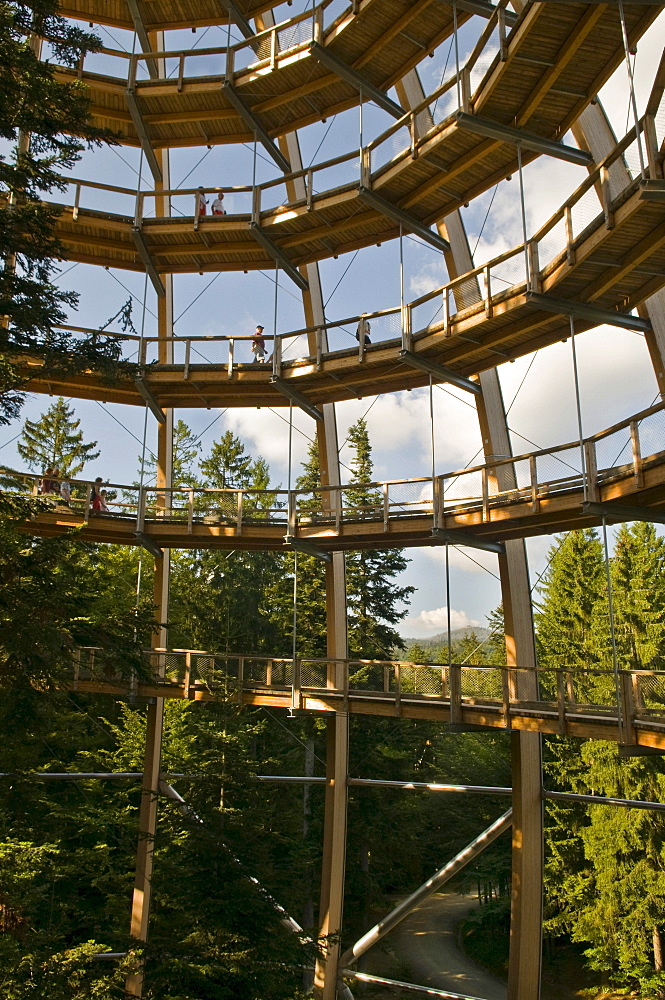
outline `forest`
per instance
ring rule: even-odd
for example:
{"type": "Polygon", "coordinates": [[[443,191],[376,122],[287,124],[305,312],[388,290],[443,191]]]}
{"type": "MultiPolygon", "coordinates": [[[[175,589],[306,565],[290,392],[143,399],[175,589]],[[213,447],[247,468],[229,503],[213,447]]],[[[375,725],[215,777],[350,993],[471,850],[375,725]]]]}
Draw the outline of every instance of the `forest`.
{"type": "MultiPolygon", "coordinates": [[[[139,669],[154,628],[150,556],[139,549],[88,544],[76,536],[41,540],[19,532],[4,515],[0,566],[0,637],[2,681],[2,881],[0,889],[1,982],[5,997],[79,1000],[122,996],[125,975],[136,957],[127,934],[141,784],[135,780],[40,781],[37,772],[139,772],[142,766],[146,705],[67,691],[75,648],[102,646],[127,670],[139,669]]],[[[324,721],[262,709],[242,709],[220,693],[212,704],[167,702],[163,769],[189,808],[160,800],[150,941],[145,953],[147,996],[169,1000],[304,997],[316,947],[283,930],[275,900],[316,939],[323,796],[319,786],[280,786],[256,779],[258,775],[322,775],[324,756],[324,721]]],[[[546,805],[546,954],[571,947],[591,971],[591,979],[654,998],[665,995],[661,934],[665,911],[664,824],[660,813],[552,802],[546,805]]],[[[349,835],[344,944],[352,942],[401,894],[414,888],[504,811],[506,800],[484,796],[454,797],[352,787],[349,798],[349,835]]],[[[172,647],[289,655],[293,645],[292,554],[194,551],[174,552],[169,642],[172,647]]],[[[606,570],[601,540],[593,529],[555,538],[535,597],[539,665],[597,666],[601,685],[611,679],[606,570]]],[[[455,733],[435,723],[352,717],[350,774],[360,778],[510,785],[510,738],[503,733],[455,733]]],[[[610,565],[617,649],[622,668],[664,668],[665,542],[648,523],[634,523],[617,529],[610,565]]],[[[410,589],[399,584],[407,558],[399,549],[347,555],[350,656],[447,663],[448,650],[403,649],[396,626],[407,611],[410,589]]],[[[660,757],[620,759],[611,743],[547,737],[544,750],[547,787],[631,798],[663,799],[665,771],[660,757]]],[[[455,890],[477,893],[482,906],[468,931],[473,954],[500,970],[506,958],[511,846],[503,836],[456,880],[455,890]]],[[[227,430],[206,452],[182,421],[176,427],[175,477],[178,483],[273,488],[267,464],[227,430]]],[[[26,466],[37,471],[51,465],[74,479],[100,448],[86,437],[71,405],[59,398],[36,422],[25,420],[18,447],[26,466]]],[[[318,560],[300,557],[296,648],[307,655],[325,655],[323,575],[318,560]]],[[[456,663],[502,663],[501,608],[489,618],[490,638],[465,637],[452,649],[456,663]]],[[[353,483],[372,482],[371,446],[363,420],[351,429],[353,483]]],[[[312,448],[298,485],[318,483],[317,452],[312,448]]],[[[148,455],[144,475],[149,477],[155,461],[148,455]]]]}

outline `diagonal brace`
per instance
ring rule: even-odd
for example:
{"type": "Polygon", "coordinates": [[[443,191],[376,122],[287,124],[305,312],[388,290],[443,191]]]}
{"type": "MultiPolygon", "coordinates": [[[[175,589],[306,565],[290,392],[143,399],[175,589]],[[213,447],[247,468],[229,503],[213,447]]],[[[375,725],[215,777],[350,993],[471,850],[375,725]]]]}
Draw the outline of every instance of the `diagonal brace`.
{"type": "Polygon", "coordinates": [[[134,533],[138,543],[154,556],[159,559],[163,554],[163,550],[148,536],[142,532],[138,531],[134,533]]]}
{"type": "MultiPolygon", "coordinates": [[[[145,26],[139,6],[138,0],[127,0],[127,3],[137,36],[141,46],[142,52],[146,53],[152,50],[148,32],[145,26]]],[[[146,60],[150,78],[155,78],[159,76],[157,62],[154,58],[146,60]]]]}
{"type": "Polygon", "coordinates": [[[445,253],[450,250],[450,243],[409,213],[399,208],[370,189],[360,185],[358,190],[361,201],[373,208],[381,214],[391,219],[408,230],[414,233],[440,251],[445,253]]]}
{"type": "Polygon", "coordinates": [[[253,37],[254,33],[251,26],[242,14],[234,0],[220,0],[221,4],[226,10],[230,21],[235,24],[246,39],[253,37]]]}
{"type": "Polygon", "coordinates": [[[431,536],[434,541],[446,543],[454,545],[461,545],[499,554],[505,554],[505,547],[503,543],[490,541],[463,531],[453,529],[433,528],[431,536]]]}
{"type": "Polygon", "coordinates": [[[592,154],[584,150],[542,137],[537,134],[523,129],[505,125],[476,115],[458,111],[455,116],[458,128],[501,141],[588,167],[594,162],[592,154]]]}
{"type": "Polygon", "coordinates": [[[136,94],[134,88],[127,88],[125,94],[128,108],[134,125],[138,134],[143,151],[152,173],[155,180],[161,182],[163,178],[162,171],[154,150],[147,130],[143,119],[136,94]]]}
{"type": "Polygon", "coordinates": [[[305,412],[316,420],[323,421],[324,417],[323,412],[310,401],[303,393],[291,386],[289,382],[277,376],[272,376],[270,381],[280,393],[295,403],[305,412]]]}
{"type": "Polygon", "coordinates": [[[167,421],[164,413],[152,391],[142,377],[135,377],[136,388],[145,401],[148,407],[159,422],[163,424],[167,421]]]}
{"type": "Polygon", "coordinates": [[[229,80],[225,80],[222,85],[222,91],[230,105],[235,109],[281,170],[285,173],[291,173],[291,165],[253,113],[247,107],[238,94],[236,89],[229,80]]]}
{"type": "Polygon", "coordinates": [[[292,279],[302,290],[308,290],[309,284],[307,280],[299,271],[286,255],[274,242],[271,238],[267,236],[259,224],[255,222],[250,222],[250,231],[255,240],[265,249],[270,256],[292,279]]]}
{"type": "Polygon", "coordinates": [[[312,42],[310,46],[310,53],[314,59],[358,90],[363,95],[367,95],[377,105],[397,119],[402,118],[407,112],[387,95],[384,91],[374,85],[368,80],[333,54],[329,49],[317,42],[312,42]]]}
{"type": "Polygon", "coordinates": [[[609,521],[640,521],[665,524],[665,511],[655,510],[650,508],[631,505],[618,504],[611,501],[606,503],[594,502],[586,502],[582,504],[583,513],[598,516],[609,521]]]}
{"type": "Polygon", "coordinates": [[[592,321],[596,325],[605,324],[643,333],[651,332],[652,327],[651,320],[611,310],[604,309],[592,304],[529,291],[526,295],[527,301],[536,306],[552,313],[573,316],[592,321]]]}
{"type": "Polygon", "coordinates": [[[461,375],[449,368],[408,350],[401,350],[399,356],[404,362],[429,374],[437,381],[444,381],[477,395],[481,395],[481,388],[479,384],[461,375]]]}
{"type": "Polygon", "coordinates": [[[132,234],[135,245],[142,260],[156,292],[159,297],[164,297],[166,293],[164,285],[160,276],[156,269],[142,233],[138,228],[133,228],[132,234]]]}

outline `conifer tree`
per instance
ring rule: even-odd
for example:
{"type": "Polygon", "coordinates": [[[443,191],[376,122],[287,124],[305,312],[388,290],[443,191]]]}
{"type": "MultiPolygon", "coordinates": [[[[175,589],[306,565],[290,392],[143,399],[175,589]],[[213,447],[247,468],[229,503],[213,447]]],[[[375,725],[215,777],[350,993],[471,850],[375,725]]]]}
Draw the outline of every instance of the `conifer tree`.
{"type": "MultiPolygon", "coordinates": [[[[172,483],[174,487],[182,486],[193,487],[200,485],[198,478],[194,470],[194,462],[200,452],[200,445],[198,438],[184,421],[178,419],[173,430],[173,450],[172,483]]],[[[157,457],[151,452],[145,462],[145,474],[146,478],[155,477],[157,466],[157,457]]]]}
{"type": "Polygon", "coordinates": [[[57,468],[61,476],[75,478],[88,462],[95,460],[100,454],[96,441],[86,443],[83,439],[83,433],[80,427],[80,420],[74,418],[75,412],[61,396],[36,422],[26,420],[16,448],[30,469],[43,471],[48,468],[57,468]]]}
{"type": "Polygon", "coordinates": [[[663,669],[665,665],[665,539],[657,535],[654,525],[648,522],[636,522],[621,525],[617,534],[611,566],[612,576],[615,631],[620,667],[624,669],[663,669]]]}

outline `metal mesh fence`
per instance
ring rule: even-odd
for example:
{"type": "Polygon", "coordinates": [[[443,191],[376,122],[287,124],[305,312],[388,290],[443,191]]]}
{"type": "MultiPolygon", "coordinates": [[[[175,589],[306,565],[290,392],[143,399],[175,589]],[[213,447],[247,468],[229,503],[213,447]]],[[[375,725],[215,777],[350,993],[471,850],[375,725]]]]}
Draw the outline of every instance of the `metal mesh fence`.
{"type": "Polygon", "coordinates": [[[493,701],[500,701],[502,697],[501,669],[472,666],[463,666],[461,672],[461,691],[463,699],[487,699],[493,701]]]}

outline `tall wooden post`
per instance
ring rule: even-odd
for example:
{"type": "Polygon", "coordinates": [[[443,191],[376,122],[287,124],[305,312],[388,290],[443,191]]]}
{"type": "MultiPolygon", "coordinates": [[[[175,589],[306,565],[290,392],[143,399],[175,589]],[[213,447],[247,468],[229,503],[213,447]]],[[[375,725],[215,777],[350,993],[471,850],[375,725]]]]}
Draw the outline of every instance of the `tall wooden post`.
{"type": "MultiPolygon", "coordinates": [[[[541,790],[541,739],[539,733],[512,733],[513,813],[511,919],[508,1000],[537,1000],[540,995],[540,977],[542,946],[543,833],[541,790]]],[[[525,546],[523,540],[512,540],[506,543],[506,552],[499,560],[508,665],[535,668],[536,661],[529,576],[525,546]]],[[[511,446],[498,372],[494,369],[480,374],[482,394],[478,399],[478,414],[485,455],[511,455],[511,446]]],[[[460,213],[455,211],[438,226],[441,235],[448,239],[452,250],[446,255],[448,268],[452,276],[468,272],[474,265],[460,213]]],[[[426,97],[415,69],[396,86],[403,106],[414,107],[426,97]]],[[[535,699],[537,687],[535,670],[514,675],[513,690],[519,698],[535,699]]],[[[456,304],[461,308],[481,299],[481,289],[467,282],[460,292],[465,298],[456,304]]],[[[514,473],[510,470],[502,474],[514,477],[514,473]]]]}
{"type": "MultiPolygon", "coordinates": [[[[140,944],[145,944],[148,939],[161,760],[164,710],[164,698],[155,698],[147,705],[146,734],[141,803],[139,814],[139,832],[131,913],[130,936],[140,944]]],[[[157,508],[167,508],[172,503],[168,491],[172,484],[173,434],[173,411],[169,408],[165,413],[165,422],[157,424],[157,508]]],[[[153,637],[153,647],[164,648],[168,646],[167,624],[169,608],[170,569],[170,550],[164,549],[161,556],[154,558],[154,599],[156,621],[160,624],[153,637]]],[[[173,348],[171,338],[173,334],[173,284],[171,275],[163,275],[164,295],[157,298],[158,355],[160,363],[172,362],[173,348]]],[[[142,960],[135,971],[127,977],[125,984],[126,994],[131,997],[142,997],[144,982],[144,964],[142,960]]],[[[159,150],[155,153],[161,172],[161,180],[155,179],[155,191],[168,190],[170,186],[168,150],[159,150]]],[[[170,216],[170,198],[155,197],[156,215],[170,216]]],[[[164,47],[162,32],[150,36],[153,51],[164,47]]],[[[153,663],[159,676],[163,675],[165,667],[164,659],[156,656],[153,663]]]]}

